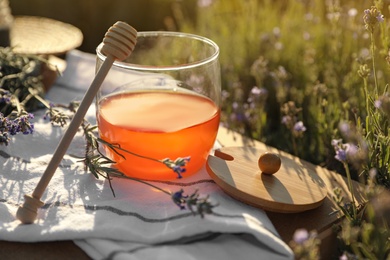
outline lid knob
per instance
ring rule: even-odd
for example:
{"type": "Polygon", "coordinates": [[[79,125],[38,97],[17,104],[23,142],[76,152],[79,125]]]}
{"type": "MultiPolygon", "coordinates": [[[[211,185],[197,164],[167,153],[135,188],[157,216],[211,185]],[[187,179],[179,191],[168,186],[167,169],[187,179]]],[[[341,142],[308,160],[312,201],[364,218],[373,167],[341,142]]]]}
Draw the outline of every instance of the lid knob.
{"type": "Polygon", "coordinates": [[[280,168],[281,166],[281,161],[280,157],[276,154],[275,153],[265,152],[259,157],[258,161],[258,165],[262,173],[271,175],[272,174],[276,173],[280,168]]]}

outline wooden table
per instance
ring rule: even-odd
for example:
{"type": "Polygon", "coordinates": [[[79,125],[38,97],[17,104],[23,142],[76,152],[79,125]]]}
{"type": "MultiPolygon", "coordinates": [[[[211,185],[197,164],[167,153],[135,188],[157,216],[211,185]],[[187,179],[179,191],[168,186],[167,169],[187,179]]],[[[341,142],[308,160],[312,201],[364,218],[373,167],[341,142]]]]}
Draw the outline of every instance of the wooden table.
{"type": "MultiPolygon", "coordinates": [[[[332,200],[333,190],[337,187],[341,188],[343,194],[347,199],[351,200],[346,178],[341,175],[318,166],[316,171],[325,183],[328,191],[328,193],[322,205],[316,209],[300,213],[285,214],[281,213],[267,212],[268,216],[284,241],[288,243],[292,240],[295,230],[303,227],[309,231],[315,230],[321,240],[321,259],[334,259],[337,252],[336,235],[332,230],[333,225],[339,223],[343,216],[341,213],[334,213],[337,209],[336,203],[332,200]]],[[[263,143],[246,138],[225,128],[220,128],[218,135],[218,139],[222,146],[232,147],[237,146],[252,146],[258,148],[263,148],[267,146],[263,143]]],[[[357,182],[353,182],[356,202],[357,205],[364,203],[364,199],[362,186],[357,182]]]]}
{"type": "MultiPolygon", "coordinates": [[[[310,231],[315,230],[322,240],[321,247],[321,253],[322,259],[327,259],[334,258],[336,253],[337,247],[335,241],[336,236],[332,231],[332,226],[340,221],[343,216],[339,213],[332,214],[337,208],[332,199],[333,189],[339,186],[343,191],[345,196],[350,198],[346,180],[343,176],[320,167],[317,167],[317,172],[326,184],[328,190],[328,194],[324,202],[319,208],[301,213],[286,214],[280,213],[267,212],[268,216],[274,225],[283,240],[288,244],[291,240],[296,229],[304,228],[310,231]]],[[[0,259],[55,259],[59,260],[64,259],[90,259],[86,254],[71,241],[60,241],[32,243],[24,243],[0,241],[0,259]]],[[[265,146],[263,143],[251,140],[229,131],[225,128],[221,127],[218,134],[218,140],[224,146],[251,146],[261,148],[265,146]]],[[[361,187],[358,182],[354,182],[355,194],[357,203],[363,203],[364,199],[361,187]]]]}

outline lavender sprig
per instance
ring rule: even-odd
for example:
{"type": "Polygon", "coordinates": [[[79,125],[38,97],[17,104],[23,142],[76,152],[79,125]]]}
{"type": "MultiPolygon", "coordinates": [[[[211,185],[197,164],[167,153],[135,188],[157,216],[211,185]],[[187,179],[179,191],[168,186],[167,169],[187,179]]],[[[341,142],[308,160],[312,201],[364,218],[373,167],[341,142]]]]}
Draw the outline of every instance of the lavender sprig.
{"type": "Polygon", "coordinates": [[[32,134],[34,130],[34,125],[29,121],[34,118],[33,114],[23,111],[21,115],[15,115],[14,113],[6,117],[0,112],[0,144],[3,144],[8,145],[10,141],[11,136],[21,133],[25,135],[32,134]]]}
{"type": "Polygon", "coordinates": [[[6,48],[0,47],[0,118],[1,122],[0,133],[0,144],[8,145],[12,137],[20,133],[25,135],[34,133],[34,125],[32,121],[34,117],[32,112],[40,107],[45,93],[41,79],[40,72],[41,66],[48,62],[43,59],[34,55],[26,55],[14,53],[11,48],[6,48]]]}
{"type": "Polygon", "coordinates": [[[174,160],[167,158],[160,160],[146,156],[140,155],[124,149],[118,144],[112,144],[98,137],[96,132],[97,126],[92,126],[85,121],[82,125],[82,127],[86,141],[86,149],[83,161],[87,171],[88,169],[97,179],[100,176],[107,179],[114,196],[115,196],[115,193],[111,183],[112,177],[125,178],[150,186],[170,196],[173,202],[181,209],[189,209],[194,215],[198,214],[203,218],[205,214],[211,214],[213,208],[217,206],[212,204],[209,200],[209,197],[200,198],[198,190],[189,195],[184,195],[184,190],[182,189],[176,192],[172,193],[163,189],[144,180],[127,176],[117,169],[112,167],[116,162],[107,157],[105,154],[100,151],[100,144],[104,145],[123,158],[125,158],[121,152],[127,153],[136,156],[161,163],[174,171],[178,176],[178,178],[182,178],[181,174],[186,171],[185,170],[186,163],[190,161],[190,157],[180,157],[174,160]]]}
{"type": "Polygon", "coordinates": [[[182,178],[182,175],[180,175],[186,171],[186,170],[185,166],[187,162],[191,161],[190,160],[190,156],[182,158],[180,157],[175,160],[174,161],[169,158],[166,158],[162,160],[158,160],[161,162],[166,166],[171,169],[178,175],[178,178],[182,178]]]}
{"type": "Polygon", "coordinates": [[[203,218],[205,214],[210,214],[212,213],[212,209],[217,206],[210,203],[209,198],[209,196],[202,198],[199,197],[198,190],[195,190],[195,192],[188,196],[189,195],[184,195],[184,190],[182,189],[172,194],[172,199],[173,201],[181,210],[188,209],[195,215],[198,214],[203,218]]]}
{"type": "Polygon", "coordinates": [[[298,114],[303,110],[300,108],[296,107],[295,102],[291,101],[284,103],[281,109],[284,115],[281,122],[291,133],[292,142],[294,155],[298,156],[299,151],[296,143],[298,138],[301,138],[306,130],[306,128],[302,121],[298,121],[298,114]]]}

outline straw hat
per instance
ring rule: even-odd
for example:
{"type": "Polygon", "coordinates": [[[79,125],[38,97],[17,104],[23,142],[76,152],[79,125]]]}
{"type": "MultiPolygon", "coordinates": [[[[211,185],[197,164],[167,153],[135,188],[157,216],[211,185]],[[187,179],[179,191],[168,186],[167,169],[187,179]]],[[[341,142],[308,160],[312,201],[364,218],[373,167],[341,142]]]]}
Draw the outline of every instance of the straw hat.
{"type": "Polygon", "coordinates": [[[11,45],[14,49],[15,53],[46,55],[52,54],[57,55],[63,54],[72,49],[79,47],[82,43],[83,37],[81,30],[72,25],[48,18],[32,16],[15,16],[11,29],[11,45]]]}

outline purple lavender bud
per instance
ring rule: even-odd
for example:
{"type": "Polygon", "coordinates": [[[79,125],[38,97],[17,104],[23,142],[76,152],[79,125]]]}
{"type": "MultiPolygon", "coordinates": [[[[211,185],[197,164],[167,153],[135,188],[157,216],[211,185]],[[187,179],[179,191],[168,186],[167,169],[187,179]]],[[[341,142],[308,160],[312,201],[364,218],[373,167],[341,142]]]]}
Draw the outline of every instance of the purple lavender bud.
{"type": "Polygon", "coordinates": [[[251,93],[252,94],[255,96],[259,97],[263,96],[267,96],[268,94],[268,93],[267,89],[264,88],[260,88],[256,86],[252,88],[251,93]]]}
{"type": "Polygon", "coordinates": [[[184,190],[182,189],[172,194],[172,199],[175,204],[182,210],[185,209],[185,206],[183,206],[184,200],[187,196],[183,196],[184,190]]]}
{"type": "Polygon", "coordinates": [[[348,257],[344,252],[343,255],[342,254],[339,258],[339,260],[348,260],[348,257]]]}
{"type": "Polygon", "coordinates": [[[349,136],[352,130],[351,131],[351,127],[350,124],[346,123],[347,122],[342,122],[341,124],[340,122],[339,128],[342,134],[346,136],[349,136]]]}
{"type": "Polygon", "coordinates": [[[301,244],[305,242],[309,237],[309,234],[307,230],[305,229],[298,229],[294,232],[293,239],[297,244],[301,244]]]}
{"type": "Polygon", "coordinates": [[[345,150],[348,157],[350,158],[354,158],[358,153],[358,147],[356,145],[352,144],[346,144],[345,146],[345,150]]]}
{"type": "Polygon", "coordinates": [[[233,110],[237,110],[239,106],[237,102],[233,102],[232,105],[233,110]]]}
{"type": "Polygon", "coordinates": [[[306,127],[304,125],[302,121],[298,121],[294,126],[294,131],[295,131],[299,133],[304,132],[306,131],[306,127]]]}
{"type": "Polygon", "coordinates": [[[380,23],[384,21],[384,15],[382,15],[379,11],[376,17],[377,21],[380,23]]]}
{"type": "Polygon", "coordinates": [[[287,126],[291,124],[292,120],[293,119],[289,116],[287,115],[282,117],[282,122],[281,120],[282,124],[283,124],[287,126]]]}
{"type": "Polygon", "coordinates": [[[331,145],[335,147],[340,147],[338,146],[342,143],[342,139],[334,139],[331,141],[331,145]]]}
{"type": "Polygon", "coordinates": [[[338,149],[336,152],[335,158],[339,161],[342,162],[346,162],[347,158],[347,154],[345,150],[341,149],[338,149]]]}
{"type": "Polygon", "coordinates": [[[379,109],[379,107],[380,109],[382,105],[382,101],[381,100],[377,100],[374,102],[374,106],[379,109]]]}

